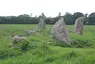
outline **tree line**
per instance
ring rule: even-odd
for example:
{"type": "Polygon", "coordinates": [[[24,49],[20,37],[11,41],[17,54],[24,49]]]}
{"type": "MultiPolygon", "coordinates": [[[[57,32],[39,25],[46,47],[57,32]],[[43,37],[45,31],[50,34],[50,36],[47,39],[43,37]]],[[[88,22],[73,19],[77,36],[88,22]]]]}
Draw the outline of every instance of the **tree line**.
{"type": "MultiPolygon", "coordinates": [[[[68,12],[66,12],[64,16],[62,16],[61,15],[61,13],[59,13],[59,15],[55,17],[47,17],[45,21],[47,25],[48,24],[54,24],[57,20],[58,22],[58,20],[60,16],[62,17],[64,17],[65,22],[67,25],[71,25],[74,24],[76,19],[82,16],[85,16],[86,15],[87,17],[84,23],[84,24],[91,25],[95,25],[95,12],[92,13],[88,15],[88,14],[84,14],[80,12],[76,12],[73,14],[72,14],[68,12]]],[[[21,14],[23,15],[15,16],[0,16],[0,24],[35,24],[39,23],[39,17],[31,17],[30,15],[26,14],[21,14]]]]}

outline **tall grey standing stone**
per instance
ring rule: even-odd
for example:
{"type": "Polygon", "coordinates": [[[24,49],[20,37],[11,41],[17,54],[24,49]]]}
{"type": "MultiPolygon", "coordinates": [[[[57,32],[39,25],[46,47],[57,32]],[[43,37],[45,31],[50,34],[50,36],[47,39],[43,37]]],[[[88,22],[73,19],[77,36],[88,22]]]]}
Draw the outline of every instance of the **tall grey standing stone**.
{"type": "Polygon", "coordinates": [[[59,12],[58,17],[59,20],[61,17],[61,12],[59,12]]]}
{"type": "Polygon", "coordinates": [[[86,18],[85,16],[81,16],[83,17],[79,17],[79,18],[75,20],[75,33],[81,35],[83,34],[83,23],[86,18]]]}
{"type": "Polygon", "coordinates": [[[39,16],[39,22],[38,26],[39,30],[41,30],[45,29],[45,23],[46,17],[43,12],[42,15],[39,16]]]}
{"type": "Polygon", "coordinates": [[[67,44],[70,44],[71,43],[69,37],[68,31],[66,25],[64,21],[64,18],[60,18],[53,26],[52,30],[52,34],[55,39],[59,41],[64,42],[67,44]]]}

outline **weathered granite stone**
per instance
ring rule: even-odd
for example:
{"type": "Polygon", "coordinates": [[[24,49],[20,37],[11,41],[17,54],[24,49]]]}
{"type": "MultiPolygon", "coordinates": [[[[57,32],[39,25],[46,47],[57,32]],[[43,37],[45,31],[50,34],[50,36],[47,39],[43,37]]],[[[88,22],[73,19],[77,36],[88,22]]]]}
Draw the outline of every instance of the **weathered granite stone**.
{"type": "Polygon", "coordinates": [[[60,18],[53,26],[52,30],[52,34],[55,39],[66,43],[66,44],[70,44],[70,41],[68,31],[66,25],[64,21],[64,18],[60,18]]]}
{"type": "Polygon", "coordinates": [[[86,18],[85,16],[81,16],[83,17],[79,17],[79,18],[75,20],[75,27],[74,30],[75,28],[75,33],[81,35],[83,34],[83,23],[86,18]]]}

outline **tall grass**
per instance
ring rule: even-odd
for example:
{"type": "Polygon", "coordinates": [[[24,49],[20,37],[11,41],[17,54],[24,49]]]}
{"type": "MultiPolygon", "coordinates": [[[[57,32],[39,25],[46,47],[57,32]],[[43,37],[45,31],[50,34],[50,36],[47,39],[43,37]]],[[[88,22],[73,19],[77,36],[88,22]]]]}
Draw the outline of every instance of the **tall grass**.
{"type": "Polygon", "coordinates": [[[0,64],[95,64],[95,49],[94,51],[95,47],[95,26],[84,26],[84,30],[83,35],[76,35],[73,30],[74,25],[70,25],[68,26],[69,34],[70,38],[72,42],[72,45],[67,47],[63,44],[64,45],[55,44],[60,42],[57,42],[53,39],[52,38],[50,34],[50,33],[52,26],[50,25],[46,25],[46,29],[45,30],[41,32],[37,32],[36,35],[30,36],[27,37],[27,41],[29,44],[30,48],[26,51],[24,52],[14,48],[10,48],[8,47],[9,43],[13,42],[12,41],[12,37],[11,36],[13,33],[18,34],[25,34],[24,31],[25,30],[29,30],[27,29],[31,30],[33,29],[37,30],[37,25],[25,24],[26,25],[20,24],[4,24],[0,25],[0,64]]]}

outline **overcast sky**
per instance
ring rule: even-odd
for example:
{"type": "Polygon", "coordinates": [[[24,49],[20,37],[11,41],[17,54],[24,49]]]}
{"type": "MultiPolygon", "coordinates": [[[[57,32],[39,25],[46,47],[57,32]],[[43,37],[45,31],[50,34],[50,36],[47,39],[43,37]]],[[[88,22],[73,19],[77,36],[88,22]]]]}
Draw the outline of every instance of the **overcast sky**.
{"type": "Polygon", "coordinates": [[[53,17],[58,15],[58,14],[60,11],[63,16],[65,13],[66,12],[74,13],[75,12],[79,12],[86,13],[90,14],[91,12],[95,12],[95,1],[93,0],[0,0],[0,16],[6,16],[13,15],[17,16],[21,14],[28,14],[32,13],[34,17],[36,14],[37,16],[41,14],[43,11],[45,15],[49,17],[49,16],[53,17]]]}

